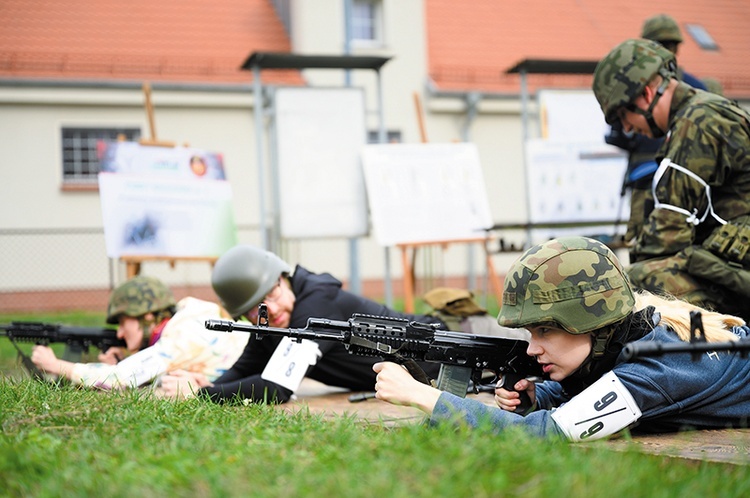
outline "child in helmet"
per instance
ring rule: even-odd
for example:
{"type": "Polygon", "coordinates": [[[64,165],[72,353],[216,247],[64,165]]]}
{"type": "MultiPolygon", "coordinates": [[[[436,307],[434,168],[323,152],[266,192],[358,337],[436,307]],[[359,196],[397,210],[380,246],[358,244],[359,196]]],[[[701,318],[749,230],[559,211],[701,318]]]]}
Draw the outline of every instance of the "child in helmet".
{"type": "Polygon", "coordinates": [[[106,390],[119,388],[138,387],[152,382],[171,370],[182,369],[198,373],[214,380],[232,365],[248,340],[240,334],[225,334],[206,331],[203,326],[206,319],[229,317],[217,304],[189,297],[176,302],[170,289],[158,279],[146,276],[138,276],[127,281],[115,289],[109,299],[106,323],[118,325],[117,337],[125,341],[129,355],[126,359],[124,352],[114,347],[99,356],[99,363],[75,363],[57,358],[52,349],[46,346],[34,346],[31,358],[35,365],[43,372],[53,376],[64,377],[73,383],[106,390]]]}
{"type": "Polygon", "coordinates": [[[541,363],[547,380],[537,385],[523,379],[511,387],[528,394],[534,404],[527,414],[515,414],[520,403],[518,392],[497,388],[495,398],[500,410],[473,399],[462,399],[417,382],[399,365],[384,362],[375,365],[377,397],[393,403],[414,405],[431,415],[431,422],[459,419],[472,425],[489,420],[498,431],[510,426],[522,426],[533,434],[541,436],[562,436],[574,441],[599,439],[634,425],[645,431],[672,431],[684,428],[719,428],[747,426],[750,418],[750,361],[738,352],[718,351],[703,353],[695,360],[690,353],[677,353],[654,357],[638,357],[629,360],[622,354],[625,344],[635,341],[677,343],[690,340],[689,311],[702,311],[705,336],[708,342],[724,342],[750,338],[750,330],[741,319],[700,309],[685,302],[646,294],[634,293],[619,261],[609,248],[597,241],[582,237],[567,237],[549,241],[529,249],[513,264],[505,280],[503,302],[497,321],[505,327],[526,327],[531,334],[527,353],[541,363]]]}

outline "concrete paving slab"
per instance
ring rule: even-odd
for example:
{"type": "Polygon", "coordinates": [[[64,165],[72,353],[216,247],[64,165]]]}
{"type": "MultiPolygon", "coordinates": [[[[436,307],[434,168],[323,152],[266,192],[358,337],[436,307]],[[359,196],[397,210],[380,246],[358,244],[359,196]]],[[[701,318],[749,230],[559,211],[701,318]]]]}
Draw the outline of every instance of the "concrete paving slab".
{"type": "MultiPolygon", "coordinates": [[[[690,459],[746,465],[750,465],[750,429],[733,429],[731,430],[708,430],[677,433],[635,436],[632,440],[617,439],[606,442],[615,450],[622,451],[633,448],[645,453],[690,459]]],[[[304,379],[295,400],[283,405],[279,405],[279,409],[294,412],[307,409],[311,413],[332,417],[345,415],[356,417],[367,423],[375,423],[391,426],[421,423],[425,418],[424,414],[416,408],[397,406],[375,399],[371,399],[357,403],[351,403],[348,398],[352,393],[342,389],[330,387],[310,379],[304,379]]],[[[494,407],[494,397],[487,392],[468,396],[494,407]]]]}

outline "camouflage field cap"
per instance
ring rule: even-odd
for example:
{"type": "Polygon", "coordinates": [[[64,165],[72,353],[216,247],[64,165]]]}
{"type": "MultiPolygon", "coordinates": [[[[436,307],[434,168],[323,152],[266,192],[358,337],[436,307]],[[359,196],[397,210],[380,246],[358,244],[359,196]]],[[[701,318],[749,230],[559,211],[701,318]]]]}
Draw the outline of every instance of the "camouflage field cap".
{"type": "Polygon", "coordinates": [[[647,19],[644,23],[642,29],[641,37],[649,40],[653,40],[659,42],[672,42],[681,43],[683,39],[680,28],[674,18],[665,14],[659,14],[647,19]]]}
{"type": "Polygon", "coordinates": [[[146,276],[136,276],[116,288],[110,297],[107,313],[107,323],[117,324],[121,315],[138,318],[150,312],[154,313],[175,306],[176,302],[170,289],[158,279],[146,276]]]}
{"type": "Polygon", "coordinates": [[[274,287],[282,275],[292,273],[289,265],[273,253],[259,248],[247,245],[239,245],[230,249],[217,260],[212,273],[212,286],[222,305],[232,317],[238,317],[247,313],[250,309],[255,308],[274,287]]]}
{"type": "Polygon", "coordinates": [[[612,125],[617,119],[617,110],[630,104],[641,94],[648,83],[656,74],[660,74],[663,78],[668,79],[674,77],[677,69],[675,55],[655,41],[638,39],[631,39],[623,42],[616,47],[596,65],[592,87],[607,122],[612,125]]]}
{"type": "Polygon", "coordinates": [[[497,321],[502,327],[519,328],[542,323],[555,323],[572,334],[588,333],[621,320],[631,314],[635,303],[633,293],[619,260],[607,246],[595,240],[583,237],[566,237],[552,240],[528,249],[512,266],[505,279],[502,305],[497,321]]]}

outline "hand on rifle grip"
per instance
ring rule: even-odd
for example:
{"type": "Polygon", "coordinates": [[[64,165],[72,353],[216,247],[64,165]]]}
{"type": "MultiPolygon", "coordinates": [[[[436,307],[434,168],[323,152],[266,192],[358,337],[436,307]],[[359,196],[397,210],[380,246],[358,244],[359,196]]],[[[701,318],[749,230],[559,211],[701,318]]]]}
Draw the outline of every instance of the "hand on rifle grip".
{"type": "Polygon", "coordinates": [[[518,381],[526,378],[525,376],[515,373],[506,373],[501,376],[499,381],[497,384],[497,388],[501,388],[510,391],[515,391],[518,392],[521,403],[515,407],[515,413],[522,415],[526,415],[533,406],[530,396],[526,390],[520,391],[516,391],[515,385],[518,381]]]}

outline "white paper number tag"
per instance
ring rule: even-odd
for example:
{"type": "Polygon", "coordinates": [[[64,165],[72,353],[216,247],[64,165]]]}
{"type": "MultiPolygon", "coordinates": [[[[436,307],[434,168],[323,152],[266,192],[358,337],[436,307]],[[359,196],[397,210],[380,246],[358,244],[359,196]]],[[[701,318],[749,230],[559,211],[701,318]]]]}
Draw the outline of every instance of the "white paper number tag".
{"type": "Polygon", "coordinates": [[[261,375],[262,379],[278,384],[292,391],[296,391],[300,384],[310,365],[314,365],[321,354],[317,343],[304,339],[299,343],[288,337],[284,337],[274,352],[261,375]]]}
{"type": "Polygon", "coordinates": [[[168,364],[166,358],[159,354],[157,347],[149,347],[134,354],[121,361],[117,365],[117,370],[122,382],[136,387],[144,384],[165,373],[166,373],[168,364]]]}
{"type": "Polygon", "coordinates": [[[551,416],[570,440],[577,442],[587,440],[600,439],[615,433],[629,425],[640,418],[641,412],[632,396],[613,371],[609,372],[570,401],[554,411],[551,416]]]}

